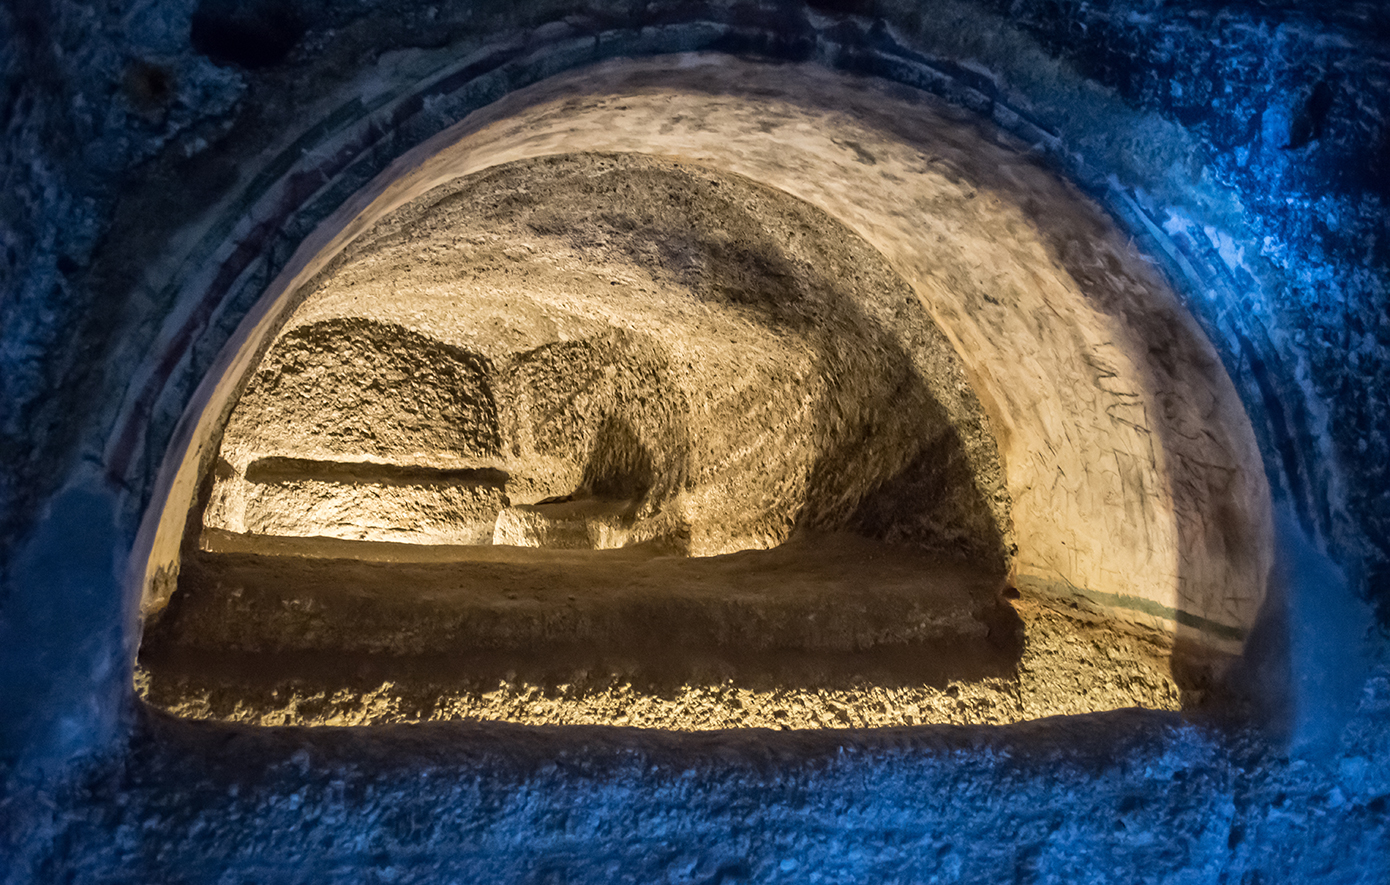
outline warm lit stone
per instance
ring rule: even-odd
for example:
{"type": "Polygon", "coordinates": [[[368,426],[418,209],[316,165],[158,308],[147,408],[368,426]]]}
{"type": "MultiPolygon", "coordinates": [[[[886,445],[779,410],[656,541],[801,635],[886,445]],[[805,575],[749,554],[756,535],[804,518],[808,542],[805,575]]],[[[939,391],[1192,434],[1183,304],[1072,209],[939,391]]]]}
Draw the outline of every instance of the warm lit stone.
{"type": "MultiPolygon", "coordinates": [[[[784,713],[781,725],[846,724],[819,695],[833,689],[852,709],[894,686],[915,698],[880,723],[1014,720],[1131,705],[1173,707],[1180,693],[1159,663],[1174,652],[1173,633],[1109,621],[1085,594],[1070,602],[1094,611],[1071,624],[1094,645],[1057,633],[1056,589],[1025,565],[1071,536],[1030,536],[1033,546],[1015,548],[1007,486],[1037,462],[1000,462],[993,434],[1014,418],[986,416],[962,360],[910,284],[864,240],[817,207],[733,173],[636,154],[565,154],[488,168],[426,192],[366,230],[312,283],[230,413],[198,550],[186,552],[180,592],[146,642],[149,697],[184,713],[260,721],[393,722],[492,714],[521,721],[587,721],[579,711],[619,681],[626,688],[604,702],[613,721],[712,728],[731,719],[678,716],[650,699],[663,692],[698,692],[701,685],[797,695],[809,713],[784,713]],[[468,700],[491,683],[568,687],[542,717],[468,700]],[[1009,564],[1025,592],[1023,620],[1000,598],[1009,564]],[[949,687],[976,700],[929,700],[949,687]],[[1137,639],[1149,658],[1120,653],[1137,639]]],[[[1067,360],[1066,347],[1101,373],[1066,390],[1049,389],[1030,362],[990,364],[991,377],[1028,386],[1002,391],[1018,396],[1061,396],[1076,421],[1101,408],[1122,436],[1138,426],[1117,418],[1108,397],[1143,406],[1108,373],[1139,371],[1133,357],[1054,341],[1038,358],[1067,360]]],[[[1138,547],[1115,547],[1114,566],[1172,541],[1144,512],[1173,505],[1140,475],[1163,462],[1155,448],[1136,476],[1135,499],[1104,501],[1123,515],[1138,547]]],[[[1015,238],[1032,237],[1003,206],[993,210],[1015,238]]],[[[1011,284],[1020,311],[1038,296],[1011,284]]],[[[1213,397],[1205,383],[1174,395],[1213,397]]]]}
{"type": "MultiPolygon", "coordinates": [[[[707,554],[780,543],[795,526],[855,530],[1002,566],[1009,517],[990,431],[949,344],[900,278],[850,231],[806,204],[737,176],[635,155],[556,157],[499,168],[422,197],[359,240],[290,320],[252,379],[223,436],[222,457],[234,466],[254,457],[388,459],[404,468],[497,467],[506,473],[505,495],[515,505],[575,494],[633,501],[624,520],[603,531],[707,554]],[[403,340],[422,342],[417,354],[397,355],[403,340]]],[[[277,518],[211,512],[208,526],[255,533],[368,537],[318,522],[328,506],[291,506],[277,518]]],[[[497,537],[574,547],[587,533],[516,511],[506,517],[497,537]]],[[[235,470],[212,490],[215,502],[229,501],[247,475],[235,470]]],[[[441,509],[437,491],[421,490],[420,509],[431,514],[441,509]]],[[[246,492],[248,509],[268,496],[246,492]]],[[[365,515],[373,503],[357,494],[365,515]]]]}

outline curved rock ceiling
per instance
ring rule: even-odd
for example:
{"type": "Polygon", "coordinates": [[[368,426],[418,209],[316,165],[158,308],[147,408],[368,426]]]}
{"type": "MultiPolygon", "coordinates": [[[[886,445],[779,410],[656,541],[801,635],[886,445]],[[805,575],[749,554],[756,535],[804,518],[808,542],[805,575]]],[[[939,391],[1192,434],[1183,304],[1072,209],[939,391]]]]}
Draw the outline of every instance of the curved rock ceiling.
{"type": "MultiPolygon", "coordinates": [[[[1026,598],[1079,607],[1175,638],[1173,669],[1237,651],[1262,602],[1270,561],[1269,494],[1249,424],[1214,352],[1163,280],[1088,200],[1033,161],[1022,147],[925,97],[816,69],[688,57],[608,63],[521,90],[404,157],[367,193],[333,218],[269,297],[276,299],[243,343],[205,411],[199,438],[210,440],[244,384],[222,444],[203,545],[238,550],[237,534],[562,547],[648,546],[698,556],[779,545],[796,529],[851,531],[1007,574],[1026,598]]],[[[183,526],[175,504],[150,566],[156,576],[183,526]]],[[[988,629],[995,592],[986,583],[966,621],[988,629]]],[[[157,613],[172,586],[154,580],[145,610],[157,613]]],[[[1004,719],[1060,711],[1033,705],[1004,719]]]]}
{"type": "Polygon", "coordinates": [[[561,546],[612,547],[650,541],[694,556],[776,546],[795,528],[852,531],[1002,568],[1009,510],[993,438],[951,346],[900,277],[857,236],[810,205],[735,175],[636,154],[559,156],[499,166],[423,196],[358,240],[289,321],[233,413],[220,451],[235,475],[218,484],[207,525],[237,531],[442,543],[506,540],[561,546]],[[388,520],[360,501],[333,502],[335,484],[315,483],[315,465],[355,460],[461,472],[458,483],[374,485],[378,496],[420,495],[388,520]],[[246,483],[247,471],[269,457],[305,461],[299,482],[246,483]],[[583,520],[613,521],[607,537],[567,538],[562,523],[583,520]],[[281,514],[301,514],[302,525],[265,526],[281,514]]]}

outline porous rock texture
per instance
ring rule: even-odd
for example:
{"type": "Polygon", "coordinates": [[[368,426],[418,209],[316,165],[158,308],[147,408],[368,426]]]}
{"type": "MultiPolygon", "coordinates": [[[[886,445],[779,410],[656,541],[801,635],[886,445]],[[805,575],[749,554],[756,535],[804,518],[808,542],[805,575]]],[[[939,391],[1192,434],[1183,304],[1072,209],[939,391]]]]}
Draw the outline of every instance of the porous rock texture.
{"type": "Polygon", "coordinates": [[[777,545],[795,528],[854,531],[1002,570],[1008,561],[1009,505],[991,431],[947,340],[900,277],[853,232],[802,201],[732,174],[635,154],[556,156],[506,165],[433,190],[382,221],[327,268],[266,355],[230,418],[220,448],[231,474],[217,479],[205,525],[234,531],[466,543],[486,508],[577,497],[548,508],[509,511],[498,525],[499,541],[595,547],[653,542],[697,556],[777,545]],[[391,523],[366,500],[345,501],[310,475],[267,484],[247,481],[254,461],[273,457],[318,462],[369,462],[407,468],[501,471],[500,499],[473,486],[419,485],[418,519],[391,523]],[[590,501],[617,504],[613,526],[604,533],[539,529],[537,520],[585,522],[575,510],[590,501]],[[451,496],[463,506],[452,515],[440,496],[451,496]]]}
{"type": "Polygon", "coordinates": [[[485,549],[249,536],[211,532],[186,564],[179,592],[145,637],[139,687],[149,702],[183,715],[273,725],[358,725],[482,718],[537,724],[617,724],[682,730],[745,727],[877,727],[937,723],[998,723],[1135,706],[1176,710],[1183,700],[1169,668],[1173,637],[1031,595],[1010,605],[999,598],[998,575],[971,565],[950,564],[922,551],[846,535],[800,536],[773,549],[694,559],[655,553],[649,546],[605,551],[485,549]]]}
{"type": "MultiPolygon", "coordinates": [[[[990,413],[1011,505],[1018,581],[1064,597],[1080,594],[1114,608],[1117,615],[1192,632],[1197,642],[1233,652],[1260,609],[1272,552],[1268,484],[1258,467],[1254,434],[1217,356],[1142,255],[1085,200],[1008,140],[984,139],[975,121],[938,103],[809,66],[777,67],[708,56],[615,62],[554,77],[513,95],[461,125],[434,154],[402,158],[402,175],[355,217],[344,215],[317,238],[324,249],[265,296],[274,306],[235,360],[250,361],[323,264],[395,208],[433,188],[511,158],[539,159],[572,150],[643,152],[754,177],[819,208],[859,234],[897,271],[950,339],[975,392],[990,413]]],[[[219,372],[174,484],[182,490],[162,512],[181,514],[196,482],[242,372],[219,372]]],[[[175,569],[182,519],[161,522],[147,573],[155,576],[175,569]]],[[[162,597],[152,593],[145,611],[156,609],[162,597]]]]}
{"type": "Polygon", "coordinates": [[[185,551],[179,594],[146,632],[142,695],[186,714],[270,723],[355,724],[497,716],[531,723],[585,721],[681,728],[783,723],[787,727],[1013,720],[1137,705],[1176,709],[1180,694],[1167,667],[1171,636],[1097,619],[1081,632],[1113,647],[1058,640],[1049,602],[1033,599],[1025,622],[998,596],[1010,556],[1008,499],[990,427],[948,343],[905,282],[860,237],[807,204],[732,174],[636,154],[586,154],[515,162],[435,188],[379,222],[324,270],[269,349],[227,422],[198,548],[185,551]],[[286,536],[564,549],[636,547],[632,556],[529,556],[519,551],[287,542],[286,536]],[[541,687],[554,696],[536,712],[516,701],[541,687]],[[708,702],[736,691],[757,693],[726,710],[708,702]],[[1119,653],[1136,636],[1144,654],[1119,653]]]}
{"type": "Polygon", "coordinates": [[[461,723],[354,730],[216,726],[142,713],[121,760],[56,793],[23,781],[8,785],[7,809],[29,803],[34,811],[0,819],[0,841],[35,875],[14,880],[110,882],[256,880],[327,883],[572,881],[587,882],[1027,882],[1380,882],[1387,871],[1385,820],[1390,779],[1377,761],[1389,753],[1390,671],[1382,665],[1357,699],[1357,722],[1323,755],[1289,758],[1255,732],[1184,721],[1175,714],[1132,710],[1011,725],[809,731],[752,730],[691,736],[638,729],[461,723]]]}
{"type": "MultiPolygon", "coordinates": [[[[136,681],[148,702],[183,717],[272,725],[350,725],[485,720],[537,725],[618,725],[679,731],[748,728],[876,728],[939,724],[999,724],[1132,707],[1177,711],[1185,701],[1170,672],[1172,637],[1032,596],[982,614],[966,602],[972,575],[900,553],[885,565],[865,560],[866,544],[821,537],[813,550],[796,543],[772,553],[748,553],[692,569],[675,562],[553,560],[565,575],[497,556],[483,582],[452,597],[420,569],[393,565],[371,576],[330,567],[316,573],[277,568],[274,583],[246,581],[255,562],[198,564],[218,570],[219,586],[189,583],[146,643],[136,681]]],[[[449,571],[465,582],[477,574],[452,561],[449,571]]]]}
{"type": "Polygon", "coordinates": [[[1387,619],[1390,315],[1386,310],[1386,19],[1380,2],[1272,0],[1258,4],[980,0],[754,3],[454,2],[231,4],[182,0],[107,5],[44,0],[0,5],[4,189],[0,191],[0,658],[6,714],[0,730],[0,876],[8,882],[297,881],[332,882],[573,881],[1386,882],[1390,669],[1383,652],[1368,674],[1345,670],[1321,615],[1345,605],[1335,576],[1308,589],[1313,655],[1287,660],[1291,686],[1333,673],[1353,685],[1348,709],[1313,706],[1320,743],[1130,711],[1001,727],[691,735],[604,729],[462,724],[377,730],[234,727],[169,719],[131,704],[126,695],[138,626],[119,574],[181,411],[223,344],[303,236],[394,157],[504,93],[567,67],[619,56],[702,50],[816,62],[930,90],[1027,136],[1039,155],[1092,190],[1181,285],[1250,412],[1275,495],[1387,619]],[[170,275],[218,267],[199,237],[221,225],[252,231],[257,258],[236,266],[214,307],[182,303],[170,275]],[[315,140],[356,120],[366,132],[322,195],[313,174],[294,179],[300,215],[255,214],[284,195],[267,185],[303,159],[337,160],[315,140]],[[441,58],[459,62],[464,92],[391,103],[400,84],[434,76],[441,58]],[[127,404],[140,431],[108,438],[127,404]],[[152,353],[158,382],[135,372],[152,353]],[[219,23],[243,39],[209,39],[219,23]]]}

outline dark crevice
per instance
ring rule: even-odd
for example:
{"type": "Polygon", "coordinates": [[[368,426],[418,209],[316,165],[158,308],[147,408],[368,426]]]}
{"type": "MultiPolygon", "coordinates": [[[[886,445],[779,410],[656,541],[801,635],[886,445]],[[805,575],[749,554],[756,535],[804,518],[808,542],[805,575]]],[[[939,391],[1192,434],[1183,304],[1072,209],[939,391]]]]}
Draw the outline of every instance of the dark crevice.
{"type": "Polygon", "coordinates": [[[219,65],[240,67],[250,70],[274,66],[284,61],[305,33],[305,25],[293,8],[286,4],[267,0],[244,5],[222,0],[205,0],[192,15],[190,38],[194,49],[219,65]]]}
{"type": "Polygon", "coordinates": [[[364,462],[329,461],[284,457],[265,457],[254,461],[247,467],[245,478],[252,483],[284,483],[307,480],[347,484],[410,485],[473,485],[503,487],[510,478],[506,471],[495,468],[444,468],[364,462]]]}

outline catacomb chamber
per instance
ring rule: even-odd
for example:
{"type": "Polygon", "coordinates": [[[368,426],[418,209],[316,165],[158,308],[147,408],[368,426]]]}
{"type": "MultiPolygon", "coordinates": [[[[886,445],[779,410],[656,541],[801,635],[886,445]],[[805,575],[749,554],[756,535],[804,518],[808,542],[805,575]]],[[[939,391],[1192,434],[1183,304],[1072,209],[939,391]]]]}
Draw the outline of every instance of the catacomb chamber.
{"type": "Polygon", "coordinates": [[[151,569],[141,680],[148,699],[181,713],[261,722],[364,723],[469,717],[698,727],[880,725],[1020,719],[1133,705],[1171,707],[1195,697],[1240,645],[1261,604],[1269,563],[1269,501],[1250,429],[1215,354],[1159,276],[1088,202],[1002,137],[923,99],[813,69],[655,61],[612,64],[522,90],[393,177],[302,270],[242,342],[238,366],[209,397],[202,439],[184,462],[184,507],[172,505],[151,569]]]}

